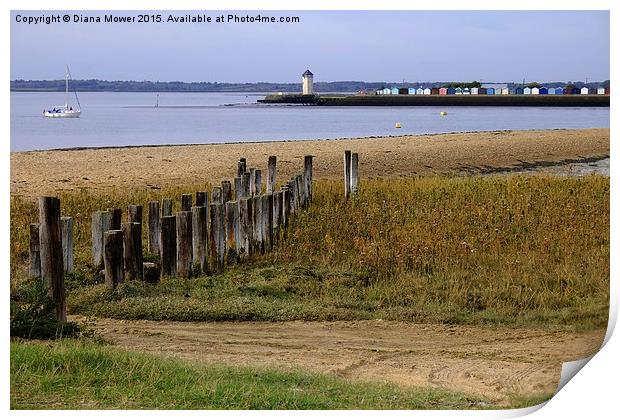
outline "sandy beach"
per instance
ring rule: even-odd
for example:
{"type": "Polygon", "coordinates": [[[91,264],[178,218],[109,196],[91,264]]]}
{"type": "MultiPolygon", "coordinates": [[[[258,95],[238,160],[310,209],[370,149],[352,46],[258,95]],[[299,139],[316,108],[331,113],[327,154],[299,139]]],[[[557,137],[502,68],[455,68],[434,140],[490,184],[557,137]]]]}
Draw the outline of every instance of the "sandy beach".
{"type": "Polygon", "coordinates": [[[360,158],[360,174],[361,178],[382,177],[400,177],[438,173],[480,173],[504,168],[514,168],[606,157],[610,152],[610,129],[601,129],[506,131],[322,140],[171,146],[159,146],[20,152],[11,153],[11,194],[29,197],[79,189],[103,190],[112,186],[123,188],[159,188],[176,184],[214,182],[233,178],[238,157],[247,157],[249,167],[256,167],[265,171],[268,155],[276,155],[278,159],[278,179],[286,179],[302,168],[304,155],[314,155],[314,178],[340,178],[342,170],[342,154],[344,150],[358,151],[360,158]]]}

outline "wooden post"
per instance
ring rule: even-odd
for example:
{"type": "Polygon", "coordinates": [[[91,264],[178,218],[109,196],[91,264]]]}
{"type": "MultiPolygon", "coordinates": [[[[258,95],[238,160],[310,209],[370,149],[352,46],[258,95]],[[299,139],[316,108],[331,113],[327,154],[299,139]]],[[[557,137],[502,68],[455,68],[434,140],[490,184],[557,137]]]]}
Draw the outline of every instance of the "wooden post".
{"type": "Polygon", "coordinates": [[[40,229],[39,233],[41,266],[41,274],[47,289],[47,294],[54,301],[56,308],[56,318],[66,322],[66,312],[63,259],[61,237],[60,200],[55,197],[39,197],[39,223],[40,229]]]}
{"type": "Polygon", "coordinates": [[[303,174],[304,180],[306,193],[308,204],[312,201],[312,196],[313,190],[312,192],[313,172],[313,156],[307,154],[304,158],[304,176],[303,174]]]}
{"type": "Polygon", "coordinates": [[[248,197],[239,198],[239,213],[240,239],[239,243],[240,255],[250,255],[253,225],[252,208],[252,199],[248,197]]]}
{"type": "Polygon", "coordinates": [[[284,233],[288,225],[290,216],[290,191],[288,187],[284,187],[282,190],[282,225],[284,233]]]}
{"type": "Polygon", "coordinates": [[[208,273],[207,254],[207,243],[208,239],[207,234],[207,208],[204,206],[194,206],[191,211],[192,213],[192,243],[193,265],[204,273],[208,273]]]}
{"type": "Polygon", "coordinates": [[[344,153],[344,172],[345,194],[345,198],[348,198],[350,194],[351,176],[351,151],[347,150],[344,153]]]}
{"type": "Polygon", "coordinates": [[[252,246],[251,244],[252,253],[263,253],[264,247],[262,232],[262,223],[263,218],[262,207],[262,201],[260,196],[254,196],[252,199],[253,221],[252,246]]]}
{"type": "Polygon", "coordinates": [[[172,277],[176,276],[176,216],[164,216],[161,220],[160,251],[161,259],[160,263],[161,271],[161,277],[172,277]]]}
{"type": "Polygon", "coordinates": [[[249,172],[245,172],[242,176],[242,196],[245,197],[249,197],[251,196],[250,189],[250,181],[251,177],[249,172]]]}
{"type": "Polygon", "coordinates": [[[225,252],[224,212],[224,205],[219,203],[216,204],[211,204],[210,209],[211,228],[210,233],[210,244],[209,248],[210,258],[210,263],[212,272],[217,273],[223,271],[225,252]]]}
{"type": "Polygon", "coordinates": [[[160,232],[161,228],[160,217],[160,205],[159,201],[150,201],[148,204],[149,213],[148,218],[148,249],[150,253],[159,255],[160,251],[160,232]]]}
{"type": "Polygon", "coordinates": [[[128,208],[128,222],[131,223],[138,223],[142,224],[142,221],[143,209],[142,205],[129,205],[128,208]]]}
{"type": "Polygon", "coordinates": [[[231,182],[226,180],[221,181],[222,189],[222,197],[223,203],[225,203],[232,200],[232,189],[231,182]]]}
{"type": "Polygon", "coordinates": [[[200,206],[204,206],[204,207],[208,206],[208,192],[206,191],[199,191],[197,192],[196,193],[196,199],[195,206],[200,207],[200,206]]]}
{"type": "Polygon", "coordinates": [[[350,194],[354,195],[357,194],[358,188],[358,153],[352,153],[351,157],[351,161],[350,182],[351,180],[350,194]]]}
{"type": "Polygon", "coordinates": [[[242,176],[246,171],[246,159],[244,158],[240,158],[238,162],[237,175],[237,177],[242,177],[242,176]]]}
{"type": "Polygon", "coordinates": [[[265,194],[261,196],[262,202],[262,233],[264,244],[264,248],[265,252],[271,252],[273,245],[273,194],[265,194]]]}
{"type": "Polygon", "coordinates": [[[296,194],[296,201],[297,205],[296,208],[301,208],[305,207],[305,197],[304,186],[303,182],[302,175],[296,175],[294,181],[295,179],[296,186],[295,190],[296,194]]]}
{"type": "Polygon", "coordinates": [[[239,216],[238,206],[236,201],[228,201],[225,205],[225,226],[226,248],[226,260],[228,264],[236,263],[238,260],[237,244],[236,239],[238,234],[239,216]]]}
{"type": "Polygon", "coordinates": [[[41,277],[41,263],[40,250],[39,227],[39,223],[31,223],[30,226],[30,241],[29,264],[29,277],[33,278],[37,278],[41,277]]]}
{"type": "Polygon", "coordinates": [[[276,164],[277,160],[276,156],[268,156],[268,168],[266,189],[267,194],[275,192],[276,178],[276,164]]]}
{"type": "Polygon", "coordinates": [[[73,246],[73,219],[70,217],[61,217],[61,231],[62,241],[63,263],[65,273],[69,273],[73,272],[74,265],[73,246]]]}
{"type": "Polygon", "coordinates": [[[192,203],[192,194],[182,194],[181,199],[181,211],[186,212],[191,211],[192,203]]]}
{"type": "Polygon", "coordinates": [[[249,193],[252,197],[256,195],[256,188],[255,184],[256,178],[255,171],[256,173],[256,168],[250,168],[249,171],[249,193]]]}
{"type": "Polygon", "coordinates": [[[110,214],[111,219],[110,224],[110,229],[108,230],[119,230],[121,229],[122,217],[122,210],[119,208],[107,208],[107,210],[110,214]]]}
{"type": "Polygon", "coordinates": [[[137,222],[122,223],[123,241],[123,249],[124,269],[129,280],[143,280],[143,266],[142,243],[142,233],[141,224],[137,222]]]}
{"type": "Polygon", "coordinates": [[[282,222],[282,211],[283,191],[277,191],[273,193],[273,208],[272,225],[273,239],[274,245],[279,239],[279,233],[281,228],[282,222]]]}
{"type": "Polygon", "coordinates": [[[177,213],[176,218],[176,228],[177,232],[176,236],[177,242],[177,276],[184,278],[190,278],[192,274],[192,263],[193,259],[192,250],[193,246],[192,229],[192,215],[191,211],[182,211],[177,213]]]}
{"type": "Polygon", "coordinates": [[[111,220],[111,214],[107,211],[97,211],[92,214],[91,227],[92,257],[92,263],[97,272],[103,268],[103,239],[105,231],[110,230],[111,220]]]}
{"type": "Polygon", "coordinates": [[[234,186],[235,192],[234,196],[236,201],[243,197],[242,177],[235,177],[234,180],[234,186]]]}
{"type": "Polygon", "coordinates": [[[262,192],[262,173],[260,169],[256,169],[254,174],[255,176],[254,184],[255,190],[255,194],[259,196],[262,192]]]}
{"type": "Polygon", "coordinates": [[[221,187],[213,187],[212,194],[212,204],[223,204],[222,189],[221,187]]]}
{"type": "Polygon", "coordinates": [[[168,217],[173,215],[173,203],[172,199],[166,198],[162,199],[161,214],[162,217],[168,217]]]}
{"type": "Polygon", "coordinates": [[[108,289],[114,290],[119,283],[123,281],[124,272],[123,269],[123,230],[109,230],[104,233],[104,263],[105,283],[108,289]]]}

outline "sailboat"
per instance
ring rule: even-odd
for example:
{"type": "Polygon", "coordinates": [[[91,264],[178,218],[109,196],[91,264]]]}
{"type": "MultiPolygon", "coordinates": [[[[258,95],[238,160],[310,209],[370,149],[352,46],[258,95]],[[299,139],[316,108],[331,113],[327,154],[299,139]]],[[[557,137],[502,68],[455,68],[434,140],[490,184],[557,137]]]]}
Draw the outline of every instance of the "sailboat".
{"type": "Polygon", "coordinates": [[[77,104],[77,106],[75,109],[68,104],[69,81],[70,75],[68,66],[66,67],[65,82],[65,104],[61,106],[56,106],[51,109],[45,110],[43,112],[43,117],[54,118],[76,118],[80,116],[81,112],[79,100],[77,96],[77,92],[74,90],[77,104]]]}

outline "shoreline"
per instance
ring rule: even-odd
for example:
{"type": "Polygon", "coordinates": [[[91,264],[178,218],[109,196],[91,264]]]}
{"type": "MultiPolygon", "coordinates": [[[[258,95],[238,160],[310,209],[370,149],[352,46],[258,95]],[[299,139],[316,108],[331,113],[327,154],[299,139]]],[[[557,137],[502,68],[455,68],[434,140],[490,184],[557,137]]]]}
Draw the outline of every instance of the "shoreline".
{"type": "Polygon", "coordinates": [[[514,130],[510,129],[498,130],[451,131],[436,133],[404,134],[400,135],[364,136],[352,137],[343,137],[312,139],[268,140],[228,141],[216,143],[212,142],[198,143],[177,143],[136,145],[104,146],[91,146],[44,149],[38,149],[18,151],[11,151],[10,154],[21,154],[45,152],[49,152],[102,150],[156,148],[165,147],[183,147],[232,145],[249,144],[253,145],[260,144],[286,143],[301,142],[332,142],[337,141],[360,140],[359,141],[382,138],[397,138],[428,137],[449,135],[468,134],[508,133],[517,132],[522,133],[547,131],[551,132],[556,131],[591,130],[610,130],[606,127],[593,127],[591,128],[560,128],[538,129],[514,130]]]}
{"type": "Polygon", "coordinates": [[[342,157],[344,150],[352,150],[360,155],[360,175],[361,179],[384,178],[397,178],[428,175],[461,175],[503,172],[562,164],[585,163],[607,158],[610,154],[610,129],[568,129],[472,132],[335,139],[331,140],[267,141],[179,145],[133,146],[16,152],[11,152],[11,195],[29,197],[82,190],[101,191],[118,188],[151,189],[158,190],[180,185],[213,184],[233,177],[239,157],[246,157],[249,168],[254,167],[266,172],[267,158],[271,155],[277,156],[277,181],[284,180],[299,172],[305,155],[314,155],[314,179],[340,179],[342,175],[342,157]]]}

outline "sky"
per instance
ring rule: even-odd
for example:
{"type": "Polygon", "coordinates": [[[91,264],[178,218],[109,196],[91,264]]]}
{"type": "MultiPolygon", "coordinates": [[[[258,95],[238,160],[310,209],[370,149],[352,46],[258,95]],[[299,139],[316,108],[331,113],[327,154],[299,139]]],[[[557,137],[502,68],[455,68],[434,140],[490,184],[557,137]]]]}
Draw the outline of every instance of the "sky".
{"type": "Polygon", "coordinates": [[[11,79],[63,79],[65,63],[69,65],[74,79],[235,82],[298,82],[306,68],[314,72],[314,82],[352,80],[375,81],[471,81],[502,82],[539,81],[602,81],[610,78],[610,24],[608,11],[302,11],[262,12],[180,11],[144,12],[150,14],[161,13],[162,17],[205,14],[214,18],[223,14],[277,16],[299,16],[300,23],[70,23],[32,24],[17,22],[17,18],[62,15],[102,16],[107,13],[117,16],[136,16],[140,12],[46,11],[11,11],[11,79]]]}

